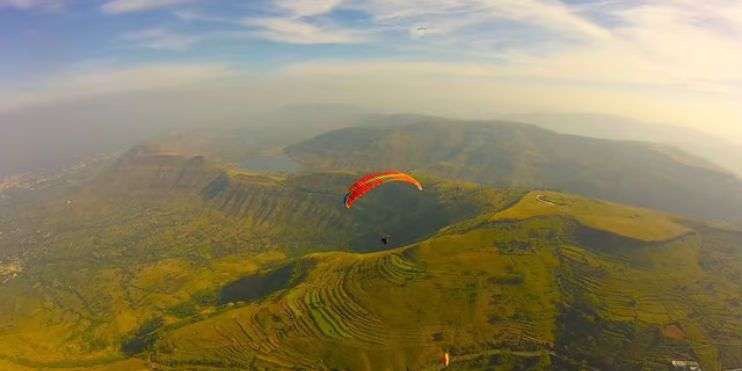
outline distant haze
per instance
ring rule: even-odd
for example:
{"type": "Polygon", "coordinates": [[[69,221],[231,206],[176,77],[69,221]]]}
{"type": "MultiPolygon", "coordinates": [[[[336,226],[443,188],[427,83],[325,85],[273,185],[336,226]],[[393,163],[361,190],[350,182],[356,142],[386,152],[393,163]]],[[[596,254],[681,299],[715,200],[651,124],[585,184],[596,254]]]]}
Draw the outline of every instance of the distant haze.
{"type": "MultiPolygon", "coordinates": [[[[405,112],[398,102],[390,105],[377,105],[377,109],[347,104],[297,104],[303,100],[289,95],[283,98],[295,104],[281,105],[281,100],[271,100],[283,87],[271,86],[259,94],[252,93],[248,87],[221,86],[208,89],[172,89],[156,92],[127,93],[72,102],[51,104],[0,114],[0,176],[42,169],[55,169],[94,154],[124,149],[141,142],[175,131],[231,127],[255,128],[264,132],[279,124],[276,131],[298,129],[296,140],[304,139],[312,133],[318,134],[323,130],[354,125],[365,115],[375,113],[405,112]]],[[[613,115],[578,113],[486,114],[482,112],[468,115],[459,112],[451,116],[461,118],[499,118],[538,125],[562,133],[618,140],[634,140],[668,144],[700,157],[742,177],[742,145],[717,135],[686,127],[652,123],[613,115]]],[[[446,111],[446,106],[441,106],[431,112],[446,111]]]]}
{"type": "MultiPolygon", "coordinates": [[[[0,0],[0,34],[15,36],[0,43],[0,129],[23,152],[25,143],[48,143],[42,147],[51,156],[58,154],[58,147],[88,141],[126,143],[172,128],[240,122],[253,112],[269,111],[285,104],[338,103],[361,106],[375,112],[414,112],[458,118],[482,118],[536,112],[572,112],[614,115],[693,128],[742,144],[742,3],[734,0],[685,1],[665,0],[652,1],[464,0],[437,1],[341,0],[207,1],[203,0],[17,1],[0,0]]],[[[3,157],[34,160],[29,152],[9,153],[5,142],[3,157]]]]}
{"type": "Polygon", "coordinates": [[[618,140],[646,141],[673,145],[684,151],[694,154],[742,177],[742,144],[728,139],[691,128],[662,124],[654,124],[619,116],[592,114],[570,114],[537,113],[505,116],[509,119],[530,123],[563,133],[618,140]]]}

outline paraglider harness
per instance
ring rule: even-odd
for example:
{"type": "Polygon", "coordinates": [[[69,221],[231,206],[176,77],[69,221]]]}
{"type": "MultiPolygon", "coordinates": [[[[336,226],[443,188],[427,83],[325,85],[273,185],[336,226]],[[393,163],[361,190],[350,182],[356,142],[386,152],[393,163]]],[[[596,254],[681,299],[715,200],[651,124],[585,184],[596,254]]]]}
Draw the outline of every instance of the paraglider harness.
{"type": "Polygon", "coordinates": [[[391,241],[391,236],[387,234],[382,234],[380,240],[384,245],[388,245],[391,241]]]}

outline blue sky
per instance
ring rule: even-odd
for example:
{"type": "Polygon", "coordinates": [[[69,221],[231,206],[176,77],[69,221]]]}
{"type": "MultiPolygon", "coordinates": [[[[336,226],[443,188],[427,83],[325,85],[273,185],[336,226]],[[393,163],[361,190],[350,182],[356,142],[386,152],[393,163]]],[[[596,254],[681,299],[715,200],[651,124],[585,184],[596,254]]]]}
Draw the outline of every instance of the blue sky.
{"type": "Polygon", "coordinates": [[[742,83],[742,2],[721,0],[627,0],[254,0],[250,1],[186,0],[0,0],[0,110],[33,109],[34,105],[150,90],[217,86],[229,79],[270,86],[273,98],[282,87],[293,90],[285,102],[301,101],[301,91],[316,99],[432,113],[471,116],[533,111],[592,112],[619,114],[648,120],[681,123],[741,139],[742,83]]]}

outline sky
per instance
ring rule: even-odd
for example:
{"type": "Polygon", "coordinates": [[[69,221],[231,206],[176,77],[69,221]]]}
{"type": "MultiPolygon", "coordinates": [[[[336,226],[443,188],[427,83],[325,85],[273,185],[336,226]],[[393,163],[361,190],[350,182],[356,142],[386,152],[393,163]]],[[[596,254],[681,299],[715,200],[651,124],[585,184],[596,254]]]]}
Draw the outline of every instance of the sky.
{"type": "Polygon", "coordinates": [[[209,112],[216,106],[263,108],[281,104],[335,102],[360,105],[384,112],[421,112],[459,117],[484,118],[505,114],[539,112],[577,112],[615,114],[649,121],[689,126],[742,142],[742,1],[727,0],[353,0],[0,0],[0,112],[26,111],[84,100],[142,95],[151,99],[187,99],[182,114],[209,112]]]}

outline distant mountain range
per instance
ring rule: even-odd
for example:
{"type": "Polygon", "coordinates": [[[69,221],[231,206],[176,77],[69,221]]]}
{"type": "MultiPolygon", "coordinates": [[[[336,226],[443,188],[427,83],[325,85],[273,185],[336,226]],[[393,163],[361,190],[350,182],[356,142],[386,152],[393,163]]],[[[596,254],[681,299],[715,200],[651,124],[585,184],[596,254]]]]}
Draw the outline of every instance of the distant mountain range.
{"type": "Polygon", "coordinates": [[[633,141],[616,141],[561,134],[530,125],[498,121],[460,121],[437,118],[393,115],[382,118],[378,116],[368,125],[336,130],[288,147],[285,151],[295,160],[314,170],[370,170],[382,168],[396,168],[452,178],[501,186],[546,187],[624,203],[628,203],[703,218],[742,218],[742,181],[709,161],[685,153],[667,145],[633,141]]]}
{"type": "Polygon", "coordinates": [[[669,144],[716,164],[742,177],[742,144],[733,142],[720,137],[687,127],[649,123],[620,116],[593,114],[563,114],[543,113],[541,114],[524,114],[507,116],[508,119],[533,124],[562,133],[608,139],[644,141],[669,144]]]}
{"type": "Polygon", "coordinates": [[[344,105],[292,105],[264,112],[221,112],[216,106],[215,111],[184,115],[182,102],[175,101],[167,105],[138,100],[128,100],[123,96],[119,102],[91,100],[50,107],[38,107],[32,110],[13,112],[0,112],[0,178],[20,173],[55,170],[69,166],[79,161],[99,154],[125,150],[134,145],[155,139],[161,143],[164,137],[170,138],[170,144],[192,151],[202,149],[211,140],[218,140],[217,146],[228,146],[220,154],[240,154],[272,145],[287,145],[310,137],[325,131],[350,125],[369,112],[360,108],[344,105]]]}

